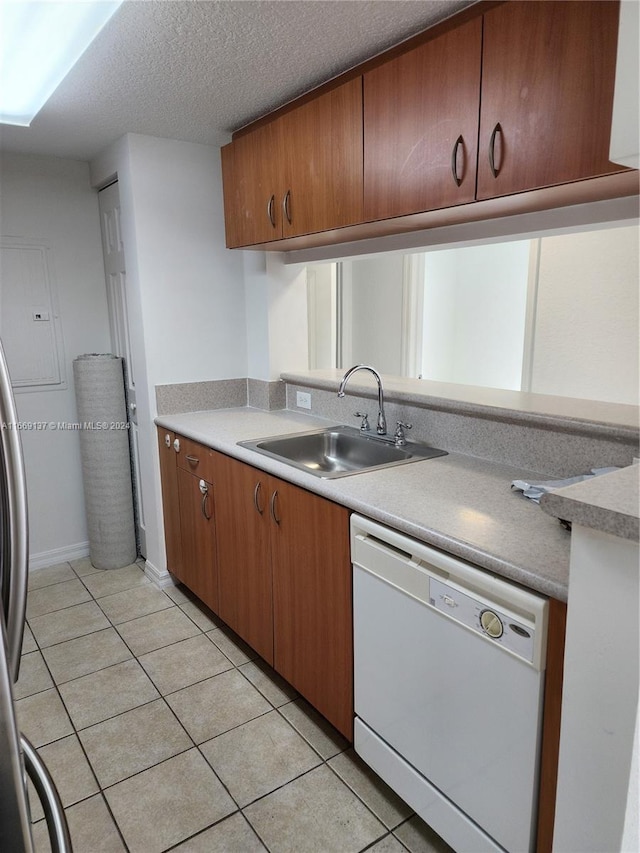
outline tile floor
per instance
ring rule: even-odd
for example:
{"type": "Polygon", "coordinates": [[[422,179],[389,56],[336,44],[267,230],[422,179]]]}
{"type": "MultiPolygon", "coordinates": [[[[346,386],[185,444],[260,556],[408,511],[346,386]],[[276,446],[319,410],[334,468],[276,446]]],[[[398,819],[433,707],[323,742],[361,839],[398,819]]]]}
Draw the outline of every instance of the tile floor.
{"type": "MultiPolygon", "coordinates": [[[[181,587],[160,591],[145,576],[139,564],[112,571],[98,571],[85,559],[33,572],[30,581],[22,669],[15,696],[19,723],[51,770],[65,807],[75,853],[157,853],[171,849],[183,853],[287,853],[347,853],[367,850],[373,853],[450,853],[450,849],[358,759],[347,742],[246,645],[181,587]]],[[[32,797],[36,853],[50,850],[41,805],[32,797]]]]}

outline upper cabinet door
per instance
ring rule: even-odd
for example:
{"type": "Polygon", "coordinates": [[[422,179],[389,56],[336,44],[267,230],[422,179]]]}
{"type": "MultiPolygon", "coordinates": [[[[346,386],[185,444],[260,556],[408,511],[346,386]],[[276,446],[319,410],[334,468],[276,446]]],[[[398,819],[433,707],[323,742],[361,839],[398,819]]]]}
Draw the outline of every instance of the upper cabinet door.
{"type": "Polygon", "coordinates": [[[362,162],[362,78],[359,77],[307,102],[276,120],[281,125],[285,155],[284,164],[284,180],[280,200],[280,213],[283,223],[283,237],[297,236],[340,227],[360,222],[362,218],[363,167],[362,162]]]}
{"type": "Polygon", "coordinates": [[[268,242],[282,237],[282,224],[280,202],[280,189],[282,182],[282,158],[280,128],[278,122],[269,122],[238,138],[222,149],[222,162],[227,246],[231,248],[268,242]]]}
{"type": "Polygon", "coordinates": [[[477,198],[482,199],[588,178],[622,170],[608,161],[614,81],[619,3],[613,2],[520,2],[513,0],[487,12],[484,17],[481,118],[477,198]]]}
{"type": "Polygon", "coordinates": [[[366,220],[377,220],[474,201],[476,170],[482,39],[482,19],[478,17],[364,74],[364,212],[366,220]]]}

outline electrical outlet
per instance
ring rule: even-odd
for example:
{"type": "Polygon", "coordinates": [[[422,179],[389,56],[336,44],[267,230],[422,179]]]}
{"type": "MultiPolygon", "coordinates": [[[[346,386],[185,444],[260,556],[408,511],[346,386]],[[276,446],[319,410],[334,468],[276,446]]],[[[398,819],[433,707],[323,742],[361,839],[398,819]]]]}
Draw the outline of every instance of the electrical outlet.
{"type": "Polygon", "coordinates": [[[311,409],[311,394],[306,392],[302,392],[298,391],[296,397],[296,405],[300,408],[311,409]]]}

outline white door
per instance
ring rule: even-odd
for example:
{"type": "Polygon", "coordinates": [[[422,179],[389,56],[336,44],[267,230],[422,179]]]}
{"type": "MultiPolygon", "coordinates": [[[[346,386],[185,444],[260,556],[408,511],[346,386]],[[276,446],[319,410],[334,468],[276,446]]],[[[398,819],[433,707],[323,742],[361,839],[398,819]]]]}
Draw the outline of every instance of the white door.
{"type": "Polygon", "coordinates": [[[137,416],[135,374],[131,354],[127,298],[125,257],[120,220],[120,205],[118,183],[115,182],[98,193],[99,204],[112,349],[114,354],[123,358],[129,430],[136,523],[136,534],[139,552],[146,558],[145,516],[142,498],[139,459],[139,432],[137,416]]]}

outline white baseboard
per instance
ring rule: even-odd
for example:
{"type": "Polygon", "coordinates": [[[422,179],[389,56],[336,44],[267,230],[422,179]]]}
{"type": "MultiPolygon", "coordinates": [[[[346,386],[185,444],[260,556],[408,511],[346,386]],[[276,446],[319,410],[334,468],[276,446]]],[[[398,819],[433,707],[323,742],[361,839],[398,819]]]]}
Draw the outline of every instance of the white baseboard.
{"type": "Polygon", "coordinates": [[[82,558],[89,555],[89,542],[82,542],[75,544],[30,555],[29,564],[29,570],[33,571],[61,563],[82,558]]]}
{"type": "Polygon", "coordinates": [[[159,569],[153,564],[147,560],[145,563],[145,575],[158,587],[162,589],[170,586],[174,586],[175,582],[171,574],[166,570],[159,569]]]}

